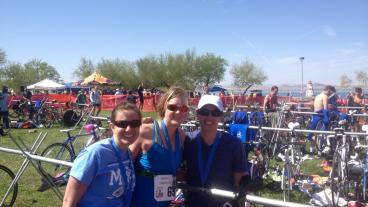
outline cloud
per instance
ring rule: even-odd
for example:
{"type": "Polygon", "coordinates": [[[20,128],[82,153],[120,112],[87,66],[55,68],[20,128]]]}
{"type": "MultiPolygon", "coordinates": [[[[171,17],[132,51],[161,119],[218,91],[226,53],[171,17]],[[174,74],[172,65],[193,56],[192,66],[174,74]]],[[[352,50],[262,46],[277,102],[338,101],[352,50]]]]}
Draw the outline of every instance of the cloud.
{"type": "Polygon", "coordinates": [[[336,37],[337,35],[335,30],[332,26],[328,25],[324,25],[323,27],[322,25],[322,30],[323,34],[324,34],[332,38],[336,37]]]}
{"type": "Polygon", "coordinates": [[[348,48],[340,48],[336,50],[339,55],[344,56],[348,56],[355,53],[356,51],[356,50],[348,48]]]}
{"type": "Polygon", "coordinates": [[[332,26],[328,25],[322,25],[308,31],[296,37],[297,42],[298,41],[302,39],[304,39],[308,37],[313,35],[322,33],[322,34],[332,38],[334,38],[338,35],[337,34],[335,30],[332,26]]]}
{"type": "Polygon", "coordinates": [[[358,47],[362,47],[366,45],[365,44],[364,42],[354,42],[350,45],[358,47]]]}

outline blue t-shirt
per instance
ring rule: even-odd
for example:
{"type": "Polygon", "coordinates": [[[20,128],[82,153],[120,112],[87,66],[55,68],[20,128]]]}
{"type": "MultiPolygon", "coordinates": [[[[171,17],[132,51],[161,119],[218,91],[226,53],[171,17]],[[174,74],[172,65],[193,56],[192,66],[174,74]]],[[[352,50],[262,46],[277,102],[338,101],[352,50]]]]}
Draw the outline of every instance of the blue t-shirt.
{"type": "Polygon", "coordinates": [[[135,186],[135,177],[133,165],[128,150],[119,150],[119,153],[122,159],[118,159],[113,147],[113,139],[109,138],[96,143],[88,147],[79,154],[75,161],[71,170],[70,175],[79,181],[88,186],[87,190],[77,205],[78,206],[85,206],[92,207],[90,206],[128,207],[130,204],[131,196],[135,186]],[[121,166],[125,168],[124,172],[121,173],[121,166]],[[119,160],[124,164],[120,165],[119,160]]]}
{"type": "MultiPolygon", "coordinates": [[[[242,173],[247,171],[245,152],[241,141],[227,133],[223,132],[217,132],[220,138],[209,172],[207,179],[204,185],[202,187],[198,165],[198,138],[202,143],[203,168],[205,168],[211,149],[212,145],[207,145],[201,138],[200,134],[193,138],[186,138],[184,148],[184,158],[187,164],[187,181],[189,186],[212,188],[216,188],[224,190],[235,191],[235,183],[233,173],[242,173]]],[[[222,206],[227,202],[233,206],[237,206],[236,201],[228,198],[220,197],[198,192],[188,192],[186,199],[186,206],[193,207],[191,206],[212,207],[222,206]]]]}

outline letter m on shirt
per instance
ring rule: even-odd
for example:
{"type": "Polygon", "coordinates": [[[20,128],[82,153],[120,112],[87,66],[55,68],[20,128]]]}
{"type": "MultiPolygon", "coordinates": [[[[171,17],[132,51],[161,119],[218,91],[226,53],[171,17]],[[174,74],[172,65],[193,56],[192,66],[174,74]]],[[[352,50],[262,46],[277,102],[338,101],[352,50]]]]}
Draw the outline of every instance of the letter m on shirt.
{"type": "Polygon", "coordinates": [[[109,185],[112,186],[116,183],[118,183],[118,185],[122,185],[122,178],[121,174],[120,169],[116,169],[118,170],[111,170],[110,173],[110,180],[109,185]]]}

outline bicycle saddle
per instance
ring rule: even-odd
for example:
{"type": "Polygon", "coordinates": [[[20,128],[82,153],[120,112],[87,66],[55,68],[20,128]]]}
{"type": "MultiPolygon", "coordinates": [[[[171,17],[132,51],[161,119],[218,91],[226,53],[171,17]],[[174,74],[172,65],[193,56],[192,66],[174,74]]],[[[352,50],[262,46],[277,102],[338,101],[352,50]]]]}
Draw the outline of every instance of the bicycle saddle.
{"type": "Polygon", "coordinates": [[[59,130],[60,132],[67,133],[74,130],[75,129],[63,129],[59,130]]]}

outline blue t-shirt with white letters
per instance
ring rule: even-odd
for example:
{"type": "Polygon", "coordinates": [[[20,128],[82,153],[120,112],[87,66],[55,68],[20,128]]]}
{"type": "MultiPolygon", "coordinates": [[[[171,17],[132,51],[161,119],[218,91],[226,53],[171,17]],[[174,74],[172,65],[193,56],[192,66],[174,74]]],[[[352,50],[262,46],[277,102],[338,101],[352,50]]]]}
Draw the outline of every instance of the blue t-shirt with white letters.
{"type": "Polygon", "coordinates": [[[129,150],[119,150],[119,153],[122,159],[118,159],[113,147],[113,138],[109,138],[96,143],[88,147],[79,154],[75,161],[71,170],[70,175],[79,181],[88,186],[87,190],[77,205],[78,207],[89,206],[87,207],[96,206],[104,206],[113,207],[117,206],[122,207],[126,207],[130,205],[131,198],[135,185],[135,177],[134,170],[129,150]],[[121,166],[125,168],[124,172],[121,172],[121,166]],[[119,164],[119,160],[122,161],[123,165],[119,164]],[[125,182],[126,179],[127,185],[125,182]]]}

